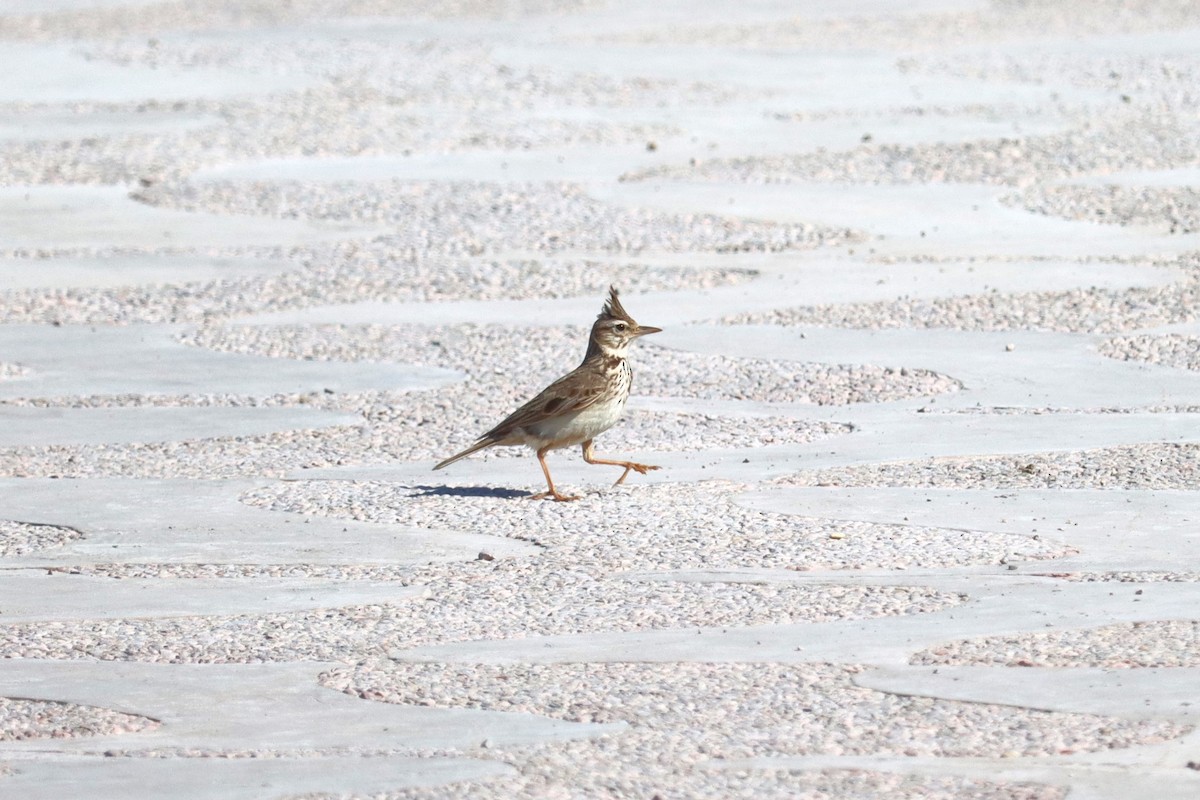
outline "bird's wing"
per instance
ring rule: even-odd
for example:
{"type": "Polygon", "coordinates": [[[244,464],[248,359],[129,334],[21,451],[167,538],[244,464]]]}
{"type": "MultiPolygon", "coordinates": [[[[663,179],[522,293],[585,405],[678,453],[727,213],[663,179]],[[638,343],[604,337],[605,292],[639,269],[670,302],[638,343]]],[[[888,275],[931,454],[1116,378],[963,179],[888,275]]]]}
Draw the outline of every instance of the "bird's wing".
{"type": "Polygon", "coordinates": [[[583,365],[557,380],[532,399],[516,410],[481,438],[495,440],[502,439],[517,430],[550,417],[582,411],[603,398],[609,389],[609,382],[603,374],[583,365]]]}

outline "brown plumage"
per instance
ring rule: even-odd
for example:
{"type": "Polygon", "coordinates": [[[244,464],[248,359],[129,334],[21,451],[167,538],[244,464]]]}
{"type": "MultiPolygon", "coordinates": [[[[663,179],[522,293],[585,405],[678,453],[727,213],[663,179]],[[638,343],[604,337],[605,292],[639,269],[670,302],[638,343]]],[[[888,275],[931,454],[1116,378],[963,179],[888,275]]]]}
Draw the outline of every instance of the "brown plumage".
{"type": "Polygon", "coordinates": [[[643,474],[658,467],[626,461],[598,459],[593,455],[593,438],[616,423],[622,413],[631,388],[632,374],[624,356],[633,340],[662,329],[637,324],[621,305],[616,287],[610,287],[609,297],[593,325],[584,359],[576,369],[557,380],[486,433],[467,449],[437,464],[436,470],[491,446],[529,446],[535,450],[550,489],[533,497],[568,501],[578,498],[559,494],[554,485],[544,456],[551,450],[581,444],[586,463],[621,466],[626,469],[616,484],[622,483],[631,470],[643,474]]]}

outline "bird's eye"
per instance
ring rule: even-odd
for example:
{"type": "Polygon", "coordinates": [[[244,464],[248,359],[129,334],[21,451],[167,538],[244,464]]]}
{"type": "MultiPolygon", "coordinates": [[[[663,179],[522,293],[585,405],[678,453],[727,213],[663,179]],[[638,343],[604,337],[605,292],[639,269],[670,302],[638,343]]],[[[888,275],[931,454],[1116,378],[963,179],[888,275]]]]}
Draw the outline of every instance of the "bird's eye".
{"type": "Polygon", "coordinates": [[[622,322],[618,322],[614,327],[615,330],[619,332],[624,332],[627,328],[626,324],[622,322]]]}

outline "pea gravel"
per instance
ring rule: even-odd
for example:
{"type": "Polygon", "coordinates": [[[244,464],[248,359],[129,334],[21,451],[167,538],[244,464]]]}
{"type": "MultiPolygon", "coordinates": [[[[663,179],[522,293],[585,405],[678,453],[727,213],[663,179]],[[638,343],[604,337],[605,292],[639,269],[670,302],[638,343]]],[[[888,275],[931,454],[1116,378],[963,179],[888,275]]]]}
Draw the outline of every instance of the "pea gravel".
{"type": "MultiPolygon", "coordinates": [[[[0,165],[0,177],[8,184],[135,184],[146,186],[167,180],[182,180],[199,169],[227,164],[231,159],[244,161],[321,156],[406,156],[416,153],[449,153],[493,149],[519,151],[545,148],[626,145],[674,135],[677,129],[667,125],[625,123],[610,119],[576,120],[566,114],[532,115],[514,111],[509,117],[485,110],[448,108],[432,116],[403,98],[361,85],[344,86],[336,84],[249,100],[122,104],[78,104],[70,107],[83,119],[96,110],[136,116],[153,110],[184,121],[215,118],[218,124],[180,126],[180,130],[164,132],[132,131],[58,141],[35,139],[5,144],[6,161],[0,165]]],[[[0,109],[17,116],[45,109],[40,104],[6,104],[0,109]]]]}
{"type": "Polygon", "coordinates": [[[925,589],[885,587],[828,587],[622,581],[594,577],[585,573],[539,571],[498,562],[478,562],[493,565],[486,576],[428,583],[423,594],[408,602],[259,615],[58,621],[0,626],[0,658],[18,658],[220,664],[302,661],[355,661],[413,647],[463,641],[485,641],[560,634],[675,629],[708,626],[743,626],[850,619],[938,610],[962,602],[958,596],[925,589]]]}
{"type": "Polygon", "coordinates": [[[0,557],[9,557],[59,547],[69,542],[82,538],[82,532],[72,528],[47,524],[22,522],[13,520],[0,520],[0,557]]]}
{"type": "Polygon", "coordinates": [[[955,48],[974,49],[1007,41],[1127,33],[1194,27],[1200,22],[1196,8],[1186,0],[1091,0],[1086,7],[1090,13],[1063,13],[1079,8],[1063,0],[994,0],[966,9],[907,10],[900,14],[882,6],[872,8],[873,13],[853,13],[824,16],[807,14],[748,23],[728,22],[665,26],[599,37],[605,42],[702,45],[775,50],[859,51],[866,49],[907,52],[955,48]]]}
{"type": "Polygon", "coordinates": [[[535,564],[508,569],[545,571],[545,561],[566,569],[602,569],[607,574],[623,571],[759,568],[770,569],[902,569],[1002,562],[1006,560],[1055,558],[1073,551],[1051,541],[983,532],[809,518],[747,509],[736,504],[738,486],[713,481],[695,486],[657,485],[613,487],[570,504],[519,503],[505,491],[491,493],[470,487],[444,486],[440,477],[429,485],[336,481],[291,481],[246,493],[242,502],[272,510],[488,534],[535,541],[550,549],[535,564]]]}
{"type": "MultiPolygon", "coordinates": [[[[436,258],[398,255],[396,243],[386,236],[368,242],[292,248],[238,248],[204,253],[214,258],[243,257],[278,262],[279,273],[259,277],[151,286],[143,285],[99,289],[55,288],[0,292],[0,323],[105,324],[212,322],[244,314],[289,310],[321,304],[363,302],[424,302],[601,296],[612,283],[631,293],[695,289],[734,285],[754,279],[756,271],[730,268],[696,269],[646,266],[622,261],[563,258],[536,259],[436,258]]],[[[0,259],[0,263],[34,270],[43,258],[0,259]]],[[[97,254],[86,251],[53,254],[56,258],[85,257],[97,254]]],[[[99,253],[109,258],[121,253],[99,253]]]]}
{"type": "MultiPolygon", "coordinates": [[[[418,111],[417,124],[428,124],[428,105],[442,110],[462,108],[494,114],[503,112],[585,107],[626,108],[718,105],[760,93],[748,87],[744,91],[719,84],[643,76],[619,76],[563,70],[548,64],[514,66],[505,62],[492,45],[479,40],[360,38],[349,49],[340,37],[325,37],[299,31],[280,32],[253,49],[223,40],[172,38],[161,40],[128,39],[81,43],[75,49],[93,59],[157,69],[205,67],[236,70],[240,72],[301,74],[345,90],[352,85],[383,93],[390,105],[418,111]]],[[[272,98],[260,98],[257,103],[270,102],[272,98]]],[[[523,122],[537,122],[527,116],[523,122]]]]}
{"type": "Polygon", "coordinates": [[[969,489],[1133,489],[1156,490],[1172,489],[1191,490],[1200,487],[1200,444],[1150,443],[1089,450],[1027,455],[1011,455],[932,459],[812,471],[791,475],[779,480],[780,484],[809,486],[816,485],[924,487],[939,487],[969,489]]]}
{"type": "Polygon", "coordinates": [[[411,581],[415,568],[405,565],[356,564],[351,563],[335,565],[300,563],[263,564],[197,563],[96,563],[57,568],[59,572],[123,579],[220,579],[243,578],[247,579],[308,578],[322,580],[411,581]]]}
{"type": "Polygon", "coordinates": [[[153,731],[161,725],[158,721],[143,716],[127,714],[110,709],[60,702],[16,698],[0,697],[0,741],[20,741],[40,739],[62,739],[86,736],[106,736],[153,731]]]}
{"type": "Polygon", "coordinates": [[[1159,365],[1192,370],[1200,370],[1200,336],[1177,334],[1147,335],[1116,337],[1106,340],[1100,344],[1098,350],[1101,354],[1111,358],[1127,361],[1141,361],[1159,365]]]}
{"type": "Polygon", "coordinates": [[[1120,118],[1056,134],[971,141],[923,143],[914,145],[868,142],[848,151],[819,150],[797,155],[736,157],[704,160],[682,165],[666,165],[624,174],[623,181],[663,180],[712,181],[769,184],[811,181],[818,182],[907,185],[957,183],[984,184],[1022,188],[1084,174],[1188,166],[1200,162],[1200,151],[1192,123],[1170,115],[1120,118]]]}
{"type": "MultiPolygon", "coordinates": [[[[1123,102],[1154,110],[1194,110],[1200,100],[1193,90],[1200,75],[1200,60],[1188,48],[1175,52],[1163,51],[1150,58],[1138,53],[1099,52],[1063,47],[1044,51],[1027,48],[1015,53],[994,49],[962,51],[952,54],[925,54],[899,59],[897,66],[902,73],[958,77],[972,80],[1043,85],[1050,83],[1113,92],[1123,102]]],[[[1084,102],[1090,114],[1101,110],[1104,104],[1084,102]]],[[[1195,26],[1198,21],[1193,18],[1190,25],[1195,26]]]]}
{"type": "MultiPolygon", "coordinates": [[[[664,769],[661,765],[638,764],[639,773],[629,773],[613,762],[624,755],[606,740],[569,746],[549,745],[544,754],[502,753],[511,762],[520,760],[521,776],[482,782],[463,782],[436,788],[402,790],[372,796],[372,800],[456,800],[528,798],[565,798],[581,796],[661,797],[672,791],[696,800],[842,800],[849,797],[894,800],[1030,800],[1065,800],[1065,788],[1027,783],[998,783],[955,777],[930,777],[876,772],[865,770],[707,769],[702,765],[690,771],[664,769]]],[[[292,800],[327,800],[332,795],[307,795],[292,800]]]]}
{"type": "Polygon", "coordinates": [[[887,301],[783,308],[726,317],[722,322],[729,324],[813,325],[862,329],[911,328],[939,328],[980,331],[1039,330],[1087,333],[1113,333],[1134,329],[1195,321],[1200,303],[1200,272],[1193,254],[1182,259],[1183,280],[1162,286],[1113,289],[1094,287],[1068,290],[1007,293],[993,291],[979,294],[932,298],[905,298],[887,301]]]}
{"type": "Polygon", "coordinates": [[[849,230],[829,228],[808,223],[781,223],[702,214],[673,214],[608,205],[588,197],[580,186],[569,183],[496,184],[476,182],[415,182],[396,180],[354,183],[264,182],[163,182],[134,192],[134,198],[154,206],[179,210],[377,224],[393,229],[393,245],[401,252],[451,256],[476,255],[513,250],[549,254],[570,250],[613,253],[638,253],[648,249],[672,252],[773,252],[833,245],[860,238],[849,230]]]}
{"type": "Polygon", "coordinates": [[[251,0],[232,4],[221,0],[161,0],[153,3],[123,6],[102,4],[94,7],[0,16],[0,37],[31,41],[77,38],[138,36],[171,31],[216,28],[251,28],[282,25],[314,18],[350,16],[412,16],[435,19],[474,18],[518,18],[528,15],[579,12],[592,6],[591,0],[521,0],[500,5],[484,0],[455,0],[448,2],[425,0],[301,0],[282,5],[272,0],[251,0]]]}
{"type": "Polygon", "coordinates": [[[1191,234],[1200,230],[1200,192],[1191,187],[1131,187],[1115,185],[1093,186],[1058,185],[1039,185],[1001,199],[1006,205],[1016,205],[1035,213],[1069,219],[1111,224],[1149,226],[1174,234],[1191,234]]]}
{"type": "Polygon", "coordinates": [[[1193,582],[1200,581],[1200,573],[1181,570],[1174,572],[1144,571],[1077,572],[1071,573],[1043,573],[1050,577],[1071,581],[1086,582],[1147,583],[1170,582],[1193,582]]]}
{"type": "Polygon", "coordinates": [[[996,636],[953,642],[926,649],[913,655],[909,662],[915,664],[978,665],[1125,668],[1200,667],[1200,620],[1155,620],[1144,622],[1122,623],[1095,628],[1058,630],[1011,636],[996,636]]]}

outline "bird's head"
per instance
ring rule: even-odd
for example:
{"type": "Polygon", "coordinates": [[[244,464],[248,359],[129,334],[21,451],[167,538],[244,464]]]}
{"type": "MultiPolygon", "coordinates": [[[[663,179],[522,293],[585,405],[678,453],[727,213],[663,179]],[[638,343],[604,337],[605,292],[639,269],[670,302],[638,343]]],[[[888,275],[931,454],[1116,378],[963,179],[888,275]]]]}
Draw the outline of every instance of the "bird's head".
{"type": "Polygon", "coordinates": [[[660,332],[660,328],[640,325],[627,313],[621,304],[616,287],[610,287],[610,294],[601,312],[593,325],[588,350],[588,356],[599,353],[609,356],[624,357],[628,347],[633,340],[645,335],[660,332]]]}

